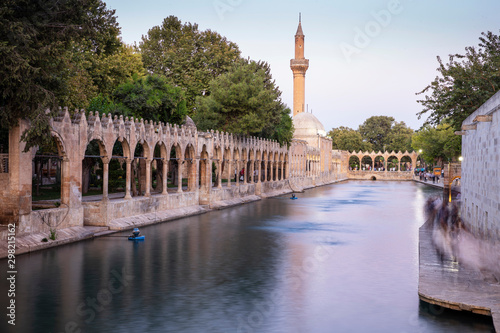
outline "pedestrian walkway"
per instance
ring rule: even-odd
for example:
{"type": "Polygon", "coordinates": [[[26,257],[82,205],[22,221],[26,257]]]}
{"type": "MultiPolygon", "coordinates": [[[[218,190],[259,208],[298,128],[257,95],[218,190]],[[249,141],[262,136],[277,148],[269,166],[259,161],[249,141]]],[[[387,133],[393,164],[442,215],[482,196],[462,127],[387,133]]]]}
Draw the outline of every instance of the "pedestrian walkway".
{"type": "Polygon", "coordinates": [[[431,186],[443,189],[444,187],[443,180],[441,179],[437,182],[432,182],[432,180],[424,181],[425,180],[420,180],[419,177],[414,177],[414,179],[413,180],[419,183],[420,183],[431,186]]]}
{"type": "Polygon", "coordinates": [[[500,329],[500,285],[495,276],[488,272],[466,267],[447,254],[441,256],[432,242],[432,222],[428,220],[419,230],[419,296],[422,301],[458,311],[469,311],[478,314],[492,316],[494,325],[498,332],[500,329]]]}
{"type": "MultiPolygon", "coordinates": [[[[70,227],[57,230],[57,235],[56,240],[52,240],[48,239],[49,236],[47,232],[43,233],[37,233],[16,237],[15,242],[16,249],[15,254],[18,255],[35,251],[48,248],[73,242],[85,239],[92,238],[105,233],[109,230],[107,227],[78,226],[76,227],[70,227]],[[48,240],[45,242],[41,240],[44,238],[48,240]]],[[[8,252],[8,243],[6,242],[0,242],[0,258],[4,258],[7,257],[8,252]]]]}

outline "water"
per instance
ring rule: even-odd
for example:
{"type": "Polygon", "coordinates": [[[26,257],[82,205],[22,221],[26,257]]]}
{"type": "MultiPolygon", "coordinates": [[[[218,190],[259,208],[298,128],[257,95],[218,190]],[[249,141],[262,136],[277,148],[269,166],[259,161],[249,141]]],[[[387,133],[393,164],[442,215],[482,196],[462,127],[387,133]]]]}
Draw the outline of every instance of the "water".
{"type": "MultiPolygon", "coordinates": [[[[440,193],[435,189],[411,182],[349,182],[313,189],[298,195],[299,200],[291,200],[284,196],[140,229],[146,236],[146,242],[135,243],[116,237],[103,237],[17,257],[18,270],[16,290],[17,319],[15,330],[8,326],[4,317],[0,322],[0,332],[321,332],[493,332],[493,326],[488,318],[470,316],[420,304],[418,298],[418,229],[424,222],[422,208],[427,197],[440,193]]],[[[6,279],[1,279],[1,309],[6,307],[6,279]]],[[[1,260],[0,271],[7,272],[6,261],[1,260]]]]}

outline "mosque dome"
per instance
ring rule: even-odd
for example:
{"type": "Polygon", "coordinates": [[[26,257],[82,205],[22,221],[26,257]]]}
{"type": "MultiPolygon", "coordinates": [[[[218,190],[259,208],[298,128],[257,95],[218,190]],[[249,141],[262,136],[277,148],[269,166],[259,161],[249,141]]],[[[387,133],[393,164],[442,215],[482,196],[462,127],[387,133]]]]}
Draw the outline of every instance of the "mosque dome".
{"type": "Polygon", "coordinates": [[[315,136],[317,135],[326,136],[326,132],[321,122],[311,113],[301,112],[293,117],[293,124],[295,129],[294,136],[298,137],[307,136],[315,136]]]}

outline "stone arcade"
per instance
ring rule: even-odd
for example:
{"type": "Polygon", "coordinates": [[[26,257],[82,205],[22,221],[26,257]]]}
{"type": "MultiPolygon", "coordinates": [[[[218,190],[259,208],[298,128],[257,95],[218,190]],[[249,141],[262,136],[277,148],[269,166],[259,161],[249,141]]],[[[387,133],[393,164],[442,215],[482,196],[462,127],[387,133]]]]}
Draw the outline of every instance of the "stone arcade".
{"type": "Polygon", "coordinates": [[[0,199],[2,224],[17,223],[18,235],[40,232],[48,232],[48,226],[42,222],[43,217],[57,222],[59,228],[84,225],[112,227],[114,220],[147,213],[200,205],[216,206],[226,201],[275,195],[327,183],[345,178],[346,165],[342,163],[340,155],[332,152],[330,139],[321,138],[325,143],[319,148],[308,146],[305,141],[294,139],[290,146],[280,146],[277,142],[253,137],[241,138],[228,133],[211,132],[198,132],[194,125],[180,126],[106,115],[91,114],[87,117],[83,111],[71,117],[67,109],[60,111],[57,117],[51,120],[51,134],[57,143],[59,155],[62,160],[61,177],[61,207],[32,212],[32,161],[37,149],[24,153],[25,143],[19,141],[21,134],[29,124],[23,120],[18,127],[9,132],[9,146],[8,173],[0,173],[0,199]],[[102,200],[97,202],[82,202],[82,163],[87,145],[94,140],[98,142],[103,166],[103,189],[102,200]],[[163,177],[163,192],[152,194],[151,168],[154,160],[153,153],[156,146],[160,147],[163,173],[167,175],[171,150],[175,148],[177,164],[181,166],[177,176],[187,175],[187,188],[183,188],[180,180],[176,192],[168,193],[166,184],[167,178],[163,177]],[[108,196],[108,180],[109,164],[112,158],[125,159],[126,175],[125,197],[111,200],[108,196]],[[131,164],[135,159],[145,159],[145,177],[140,179],[145,190],[142,195],[131,197],[131,164]],[[241,182],[236,177],[236,184],[229,182],[223,185],[221,180],[233,178],[232,170],[245,168],[245,176],[241,182]],[[119,141],[123,149],[123,156],[112,156],[113,145],[119,141]],[[216,164],[218,175],[216,183],[212,183],[212,162],[216,164]],[[134,156],[133,152],[138,144],[143,146],[143,156],[134,156]],[[223,175],[221,165],[224,161],[227,171],[223,175]]]}

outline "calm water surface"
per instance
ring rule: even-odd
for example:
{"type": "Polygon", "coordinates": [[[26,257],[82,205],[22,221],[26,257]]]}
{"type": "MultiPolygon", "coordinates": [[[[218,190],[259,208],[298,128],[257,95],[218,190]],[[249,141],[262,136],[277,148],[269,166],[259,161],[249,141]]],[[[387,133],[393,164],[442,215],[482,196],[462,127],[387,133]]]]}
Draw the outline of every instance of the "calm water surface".
{"type": "MultiPolygon", "coordinates": [[[[116,237],[103,237],[17,257],[17,318],[15,330],[7,326],[5,318],[0,321],[0,332],[330,332],[491,332],[493,328],[490,320],[453,313],[420,304],[418,298],[418,229],[423,223],[423,205],[427,197],[440,193],[434,189],[410,182],[349,182],[313,189],[298,195],[299,200],[291,200],[284,196],[140,229],[146,236],[146,242],[135,243],[116,237]]],[[[1,307],[6,308],[6,280],[2,279],[1,307]]],[[[2,259],[0,266],[1,272],[7,272],[6,261],[2,259]]]]}

